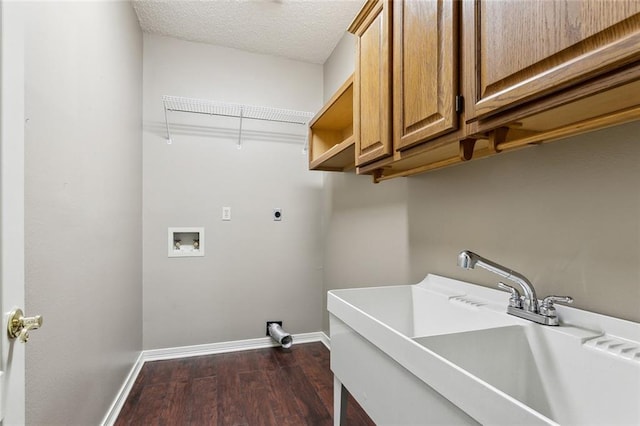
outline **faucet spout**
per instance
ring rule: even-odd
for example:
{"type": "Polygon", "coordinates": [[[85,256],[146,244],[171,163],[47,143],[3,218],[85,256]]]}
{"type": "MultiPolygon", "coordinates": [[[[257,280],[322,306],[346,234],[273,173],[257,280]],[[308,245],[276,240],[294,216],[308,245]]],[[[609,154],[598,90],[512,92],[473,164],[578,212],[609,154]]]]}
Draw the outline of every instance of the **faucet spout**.
{"type": "Polygon", "coordinates": [[[474,253],[470,251],[465,250],[460,253],[458,257],[457,265],[465,269],[473,269],[476,263],[479,256],[474,253]]]}
{"type": "Polygon", "coordinates": [[[531,282],[521,274],[494,262],[468,250],[463,250],[458,256],[458,266],[467,269],[472,269],[478,266],[496,274],[517,284],[522,288],[524,299],[524,309],[535,314],[539,312],[538,301],[535,290],[531,282]]]}

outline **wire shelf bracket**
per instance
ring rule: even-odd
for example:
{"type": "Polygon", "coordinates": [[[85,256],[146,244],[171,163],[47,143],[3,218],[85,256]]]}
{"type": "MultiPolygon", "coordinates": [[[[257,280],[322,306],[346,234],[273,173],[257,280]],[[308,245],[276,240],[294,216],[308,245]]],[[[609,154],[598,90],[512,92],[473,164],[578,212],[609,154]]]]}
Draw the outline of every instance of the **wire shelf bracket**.
{"type": "MultiPolygon", "coordinates": [[[[224,103],[207,100],[166,95],[162,97],[164,110],[166,129],[166,139],[168,144],[173,143],[168,117],[168,112],[176,112],[191,113],[215,116],[234,117],[239,119],[238,140],[238,148],[240,149],[242,145],[242,138],[243,120],[247,119],[286,123],[308,126],[309,121],[313,118],[314,113],[301,111],[249,105],[239,104],[224,103]]],[[[306,152],[308,145],[308,134],[305,138],[305,144],[304,151],[306,152]]]]}

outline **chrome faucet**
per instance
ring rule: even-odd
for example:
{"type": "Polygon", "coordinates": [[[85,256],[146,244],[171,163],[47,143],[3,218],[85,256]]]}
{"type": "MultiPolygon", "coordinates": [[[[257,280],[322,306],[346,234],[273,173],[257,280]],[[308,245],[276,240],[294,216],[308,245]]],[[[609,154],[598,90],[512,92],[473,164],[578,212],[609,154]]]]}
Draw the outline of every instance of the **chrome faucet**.
{"type": "Polygon", "coordinates": [[[499,287],[511,293],[507,309],[507,313],[545,325],[558,325],[558,320],[553,303],[558,302],[572,303],[573,299],[569,297],[548,296],[543,301],[542,306],[539,306],[535,290],[531,282],[521,274],[480,256],[470,251],[466,250],[460,253],[458,257],[458,266],[467,269],[472,269],[478,266],[496,274],[515,283],[521,288],[524,295],[521,296],[519,290],[514,287],[501,282],[497,283],[499,287]]]}

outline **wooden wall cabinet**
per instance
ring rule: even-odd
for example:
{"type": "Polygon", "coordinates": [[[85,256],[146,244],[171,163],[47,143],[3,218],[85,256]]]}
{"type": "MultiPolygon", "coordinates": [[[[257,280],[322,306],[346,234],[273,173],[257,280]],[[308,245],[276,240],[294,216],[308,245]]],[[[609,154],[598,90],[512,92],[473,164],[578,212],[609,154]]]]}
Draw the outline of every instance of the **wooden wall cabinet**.
{"type": "Polygon", "coordinates": [[[464,0],[462,16],[463,38],[463,55],[465,87],[467,133],[475,135],[489,134],[491,151],[497,152],[550,141],[640,119],[640,2],[633,0],[610,1],[592,0],[575,1],[571,0],[500,2],[485,0],[464,0]]]}
{"type": "Polygon", "coordinates": [[[344,171],[354,167],[355,155],[355,141],[353,131],[353,75],[345,82],[311,121],[309,125],[309,170],[344,171]]]}
{"type": "Polygon", "coordinates": [[[393,156],[395,152],[405,150],[458,128],[458,112],[456,108],[456,97],[458,93],[458,2],[454,0],[411,1],[373,0],[367,2],[348,30],[358,37],[356,58],[354,115],[356,146],[356,165],[360,167],[393,156]]]}
{"type": "Polygon", "coordinates": [[[465,161],[483,144],[476,143],[477,138],[468,138],[464,124],[462,65],[460,61],[460,16],[461,4],[459,0],[399,0],[379,1],[369,0],[348,30],[358,37],[356,64],[354,115],[356,146],[356,165],[358,174],[373,174],[375,182],[398,176],[403,176],[465,161]],[[371,51],[375,50],[374,58],[381,56],[366,39],[373,23],[383,23],[385,18],[389,27],[374,35],[384,49],[390,49],[392,54],[383,56],[385,61],[371,61],[371,51]],[[373,86],[377,86],[381,75],[389,85],[388,89],[383,86],[385,97],[376,97],[373,102],[367,95],[373,86]],[[370,127],[387,137],[376,144],[375,155],[369,155],[374,143],[361,135],[373,134],[370,127]],[[388,129],[381,120],[390,115],[388,129]],[[386,99],[386,92],[392,94],[386,99]]]}
{"type": "Polygon", "coordinates": [[[368,0],[348,30],[358,37],[354,83],[354,108],[355,164],[359,174],[372,174],[375,182],[424,172],[532,144],[550,141],[609,126],[640,119],[640,0],[556,0],[532,1],[458,0],[368,0]]]}
{"type": "Polygon", "coordinates": [[[403,150],[458,128],[458,111],[456,111],[456,98],[459,94],[458,81],[458,2],[454,0],[439,0],[435,1],[394,1],[393,6],[393,128],[394,150],[403,150]]]}
{"type": "Polygon", "coordinates": [[[354,79],[354,132],[356,143],[356,165],[360,166],[392,155],[391,115],[391,47],[392,5],[390,0],[369,0],[365,5],[348,30],[357,36],[356,59],[354,79]]]}
{"type": "Polygon", "coordinates": [[[614,1],[590,0],[510,1],[466,0],[463,25],[466,35],[465,48],[469,54],[469,92],[467,98],[467,120],[485,118],[511,107],[542,97],[624,66],[640,59],[640,2],[636,0],[618,0],[614,1]]]}

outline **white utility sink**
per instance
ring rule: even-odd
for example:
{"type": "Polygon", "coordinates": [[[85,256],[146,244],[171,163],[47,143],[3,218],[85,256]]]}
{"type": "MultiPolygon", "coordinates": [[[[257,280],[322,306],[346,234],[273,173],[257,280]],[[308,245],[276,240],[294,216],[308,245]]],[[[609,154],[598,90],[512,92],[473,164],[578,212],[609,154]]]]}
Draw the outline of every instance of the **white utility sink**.
{"type": "MultiPolygon", "coordinates": [[[[418,285],[397,286],[336,290],[330,292],[330,298],[334,296],[379,322],[408,337],[425,336],[488,328],[513,323],[510,319],[495,315],[493,311],[504,311],[502,299],[508,300],[498,291],[498,301],[494,301],[492,307],[490,300],[468,295],[465,291],[445,287],[418,285]],[[480,306],[491,307],[487,310],[480,310],[480,306]]],[[[478,287],[481,292],[484,288],[478,287]]]]}
{"type": "Polygon", "coordinates": [[[418,285],[329,291],[328,304],[331,321],[332,369],[338,381],[346,386],[378,424],[412,424],[425,422],[430,413],[438,413],[429,421],[473,424],[527,424],[640,425],[640,324],[633,323],[561,306],[556,307],[562,324],[557,327],[540,325],[506,314],[508,293],[429,274],[423,282],[418,285]]]}
{"type": "MultiPolygon", "coordinates": [[[[420,344],[451,362],[466,372],[521,402],[546,417],[560,424],[594,424],[601,425],[624,424],[640,424],[640,345],[633,342],[606,338],[595,339],[596,346],[600,340],[604,350],[597,350],[595,346],[582,344],[583,339],[590,336],[582,330],[571,327],[558,327],[540,326],[531,324],[496,328],[414,339],[420,344]],[[614,351],[608,351],[610,345],[614,351]]],[[[462,377],[462,383],[468,377],[462,377]]]]}

